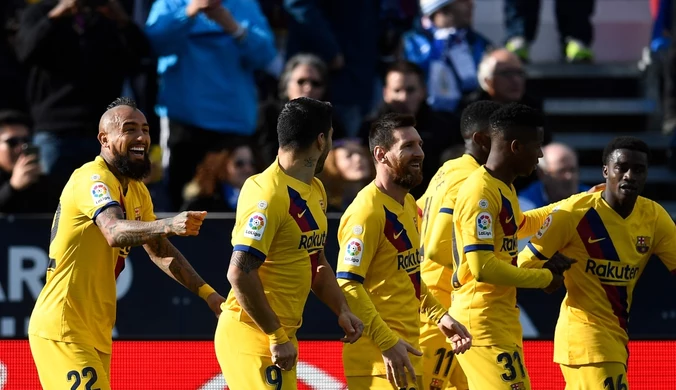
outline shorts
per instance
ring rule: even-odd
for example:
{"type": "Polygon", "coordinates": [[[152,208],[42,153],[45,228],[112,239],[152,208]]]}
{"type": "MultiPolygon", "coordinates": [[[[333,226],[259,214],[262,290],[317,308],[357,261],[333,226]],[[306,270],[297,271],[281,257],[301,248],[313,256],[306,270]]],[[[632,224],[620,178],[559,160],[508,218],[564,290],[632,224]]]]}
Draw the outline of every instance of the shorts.
{"type": "Polygon", "coordinates": [[[467,379],[454,354],[451,345],[447,342],[446,337],[442,334],[437,325],[429,322],[424,322],[421,327],[420,346],[423,356],[423,365],[422,380],[426,390],[469,390],[467,379]]]}
{"type": "Polygon", "coordinates": [[[456,356],[467,378],[470,389],[513,390],[531,390],[530,381],[523,358],[523,351],[521,347],[514,345],[482,346],[472,346],[467,352],[456,356]]]}
{"type": "Polygon", "coordinates": [[[91,389],[110,390],[110,375],[111,355],[98,351],[92,346],[81,344],[49,340],[38,336],[29,335],[29,342],[31,351],[38,373],[39,379],[43,389],[48,390],[79,389],[91,389]]]}
{"type": "Polygon", "coordinates": [[[398,388],[384,376],[347,376],[346,379],[349,390],[422,390],[422,377],[417,375],[417,384],[411,384],[411,378],[408,377],[409,383],[407,388],[398,388]]]}
{"type": "Polygon", "coordinates": [[[566,382],[565,390],[605,390],[610,389],[621,390],[629,390],[627,378],[627,368],[625,364],[617,362],[604,362],[582,365],[560,365],[562,373],[566,382]]]}
{"type": "MultiPolygon", "coordinates": [[[[272,363],[272,357],[270,349],[268,336],[254,325],[249,324],[238,321],[224,312],[219,318],[215,336],[215,348],[217,358],[229,390],[251,390],[255,389],[288,390],[297,390],[296,365],[291,371],[283,371],[272,363]]],[[[298,350],[298,343],[295,337],[291,339],[298,350]]]]}

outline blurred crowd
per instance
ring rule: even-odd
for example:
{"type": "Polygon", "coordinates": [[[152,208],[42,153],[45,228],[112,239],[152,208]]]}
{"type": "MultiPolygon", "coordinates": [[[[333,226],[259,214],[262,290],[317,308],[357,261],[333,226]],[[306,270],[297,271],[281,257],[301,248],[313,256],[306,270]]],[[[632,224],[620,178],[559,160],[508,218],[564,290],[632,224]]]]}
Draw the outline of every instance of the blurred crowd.
{"type": "MultiPolygon", "coordinates": [[[[121,95],[134,98],[150,123],[152,174],[144,180],[151,191],[157,212],[193,209],[221,212],[234,211],[242,182],[274,161],[277,150],[276,121],[285,102],[303,95],[333,103],[334,145],[321,175],[329,194],[330,211],[340,212],[375,174],[366,139],[371,121],[389,111],[414,113],[426,155],[424,165],[425,182],[412,192],[419,196],[440,164],[463,153],[465,142],[459,132],[459,117],[464,107],[475,101],[520,102],[542,110],[542,101],[528,93],[524,66],[529,60],[529,47],[536,37],[540,0],[504,0],[506,35],[503,42],[492,42],[473,27],[474,0],[6,0],[0,4],[0,198],[0,213],[53,212],[62,188],[73,171],[99,154],[98,120],[108,104],[121,95]]],[[[591,62],[593,1],[577,2],[558,0],[556,6],[562,61],[591,62]]],[[[552,181],[565,181],[570,193],[578,191],[576,158],[570,149],[560,144],[546,153],[540,171],[517,185],[536,203],[554,201],[570,195],[552,187],[552,181]]]]}

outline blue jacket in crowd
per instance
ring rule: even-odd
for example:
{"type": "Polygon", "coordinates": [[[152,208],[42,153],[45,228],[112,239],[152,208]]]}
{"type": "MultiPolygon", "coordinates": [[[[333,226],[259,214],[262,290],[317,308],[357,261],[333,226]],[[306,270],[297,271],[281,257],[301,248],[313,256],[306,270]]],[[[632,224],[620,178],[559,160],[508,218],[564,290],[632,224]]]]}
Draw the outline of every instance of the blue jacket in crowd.
{"type": "Polygon", "coordinates": [[[247,30],[246,36],[239,41],[223,31],[221,27],[201,13],[190,19],[185,13],[189,0],[157,0],[153,5],[146,24],[146,32],[159,58],[158,71],[160,78],[158,109],[160,115],[166,115],[169,119],[209,130],[244,135],[254,134],[257,118],[258,95],[254,77],[254,70],[265,68],[276,56],[273,34],[256,1],[246,0],[224,0],[222,5],[230,11],[236,21],[247,30]]]}

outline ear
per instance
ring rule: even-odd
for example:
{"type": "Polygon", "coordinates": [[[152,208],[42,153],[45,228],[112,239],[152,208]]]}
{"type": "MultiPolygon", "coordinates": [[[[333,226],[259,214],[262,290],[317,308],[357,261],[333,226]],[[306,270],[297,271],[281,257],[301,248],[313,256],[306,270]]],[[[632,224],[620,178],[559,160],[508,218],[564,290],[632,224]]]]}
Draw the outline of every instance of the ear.
{"type": "Polygon", "coordinates": [[[607,165],[603,165],[603,171],[602,171],[604,179],[607,179],[608,177],[608,167],[607,165]]]}
{"type": "Polygon", "coordinates": [[[489,152],[490,150],[490,137],[487,135],[483,133],[479,132],[474,132],[472,135],[472,141],[476,144],[480,146],[484,151],[489,152]]]}
{"type": "Polygon", "coordinates": [[[108,142],[108,138],[107,133],[103,132],[104,131],[99,131],[97,138],[102,146],[107,147],[108,142]]]}
{"type": "Polygon", "coordinates": [[[521,149],[521,145],[518,140],[514,140],[510,142],[510,149],[513,154],[519,154],[519,153],[521,149]]]}
{"type": "Polygon", "coordinates": [[[327,142],[326,134],[324,133],[320,133],[317,137],[317,142],[318,150],[322,153],[327,145],[328,140],[327,142]]]}
{"type": "Polygon", "coordinates": [[[384,163],[387,161],[385,149],[380,146],[376,146],[374,149],[373,156],[378,163],[384,163]]]}

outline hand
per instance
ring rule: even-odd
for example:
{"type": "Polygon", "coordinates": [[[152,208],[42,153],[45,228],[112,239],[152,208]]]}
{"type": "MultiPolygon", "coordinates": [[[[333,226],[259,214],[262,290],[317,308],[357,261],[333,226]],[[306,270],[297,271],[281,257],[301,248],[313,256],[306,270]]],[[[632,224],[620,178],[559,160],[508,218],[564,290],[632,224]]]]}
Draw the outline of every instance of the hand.
{"type": "Polygon", "coordinates": [[[361,320],[355,316],[350,310],[344,311],[338,316],[338,323],[340,327],[344,330],[345,336],[341,340],[342,342],[351,344],[357,341],[361,336],[364,330],[364,326],[361,320]]]}
{"type": "Polygon", "coordinates": [[[215,22],[220,26],[221,26],[226,33],[231,34],[235,33],[239,29],[239,25],[232,16],[230,12],[226,8],[219,4],[215,6],[204,10],[203,12],[207,17],[215,22]]]}
{"type": "Polygon", "coordinates": [[[387,371],[387,379],[395,384],[399,388],[405,388],[408,384],[408,380],[406,374],[406,369],[413,380],[413,384],[417,382],[416,374],[407,353],[411,353],[417,356],[422,356],[422,352],[415,349],[405,341],[400,339],[396,345],[382,353],[383,358],[387,371]]]}
{"type": "Polygon", "coordinates": [[[465,326],[458,322],[446,313],[442,318],[438,325],[439,328],[449,341],[453,348],[454,354],[461,354],[467,351],[471,347],[472,337],[467,330],[465,326]]]}
{"type": "Polygon", "coordinates": [[[557,273],[563,275],[563,273],[571,268],[572,264],[577,263],[577,260],[565,256],[558,252],[556,252],[542,267],[548,269],[553,273],[557,273]]]}
{"type": "Polygon", "coordinates": [[[42,173],[40,165],[36,155],[25,155],[23,154],[19,156],[12,172],[12,175],[9,181],[11,187],[16,190],[19,191],[23,190],[38,181],[41,174],[42,173]]]}
{"type": "Polygon", "coordinates": [[[292,341],[289,341],[283,344],[274,344],[269,347],[272,353],[272,360],[275,365],[281,369],[287,371],[292,369],[295,365],[298,353],[292,341]]]}
{"type": "Polygon", "coordinates": [[[556,273],[552,272],[553,277],[552,282],[543,290],[547,293],[550,294],[554,292],[563,285],[564,279],[563,275],[556,273]]]}
{"type": "Polygon", "coordinates": [[[77,0],[60,0],[58,4],[49,12],[48,16],[51,18],[58,18],[75,14],[77,11],[78,3],[77,5],[77,0]]]}
{"type": "Polygon", "coordinates": [[[180,236],[197,236],[203,221],[208,212],[205,211],[185,211],[176,216],[171,219],[171,223],[169,227],[171,233],[180,236]]]}
{"type": "Polygon", "coordinates": [[[590,188],[587,192],[588,193],[593,193],[605,190],[606,186],[606,183],[600,183],[590,188]]]}
{"type": "Polygon", "coordinates": [[[222,311],[221,306],[222,303],[226,301],[226,299],[219,294],[214,292],[215,293],[211,293],[207,298],[206,301],[209,307],[215,314],[217,318],[219,317],[222,311]]]}
{"type": "Polygon", "coordinates": [[[201,12],[213,7],[219,6],[222,0],[191,0],[186,9],[186,13],[188,17],[193,17],[199,12],[201,12]]]}

